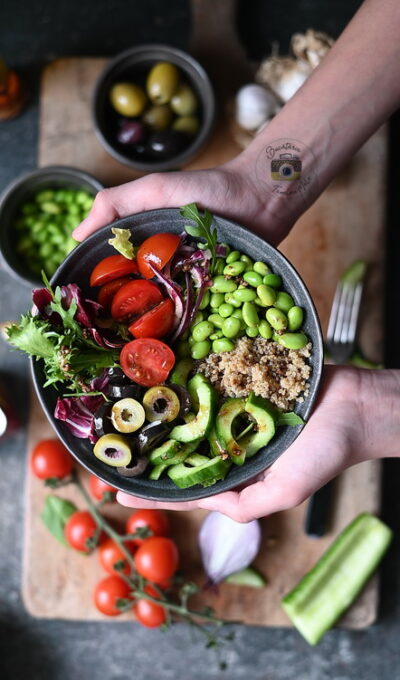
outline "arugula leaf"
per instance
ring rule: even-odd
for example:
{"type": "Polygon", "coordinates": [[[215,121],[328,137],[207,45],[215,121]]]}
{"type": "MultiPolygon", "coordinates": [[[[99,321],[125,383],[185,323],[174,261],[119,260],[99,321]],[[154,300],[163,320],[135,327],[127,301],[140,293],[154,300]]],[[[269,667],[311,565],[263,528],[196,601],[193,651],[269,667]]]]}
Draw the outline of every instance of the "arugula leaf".
{"type": "Polygon", "coordinates": [[[194,222],[196,226],[190,225],[185,225],[185,230],[187,233],[195,238],[203,238],[206,242],[207,246],[210,251],[212,256],[211,265],[211,274],[214,273],[216,258],[217,232],[216,228],[212,226],[213,220],[213,215],[206,209],[202,215],[200,214],[196,204],[192,203],[180,208],[180,212],[181,216],[194,222]]]}
{"type": "Polygon", "coordinates": [[[57,335],[54,331],[50,330],[50,325],[37,317],[33,317],[30,313],[22,316],[19,324],[12,324],[6,328],[6,335],[8,342],[18,349],[32,355],[37,358],[49,359],[53,358],[57,342],[57,335]]]}
{"type": "Polygon", "coordinates": [[[114,235],[114,238],[109,239],[108,242],[114,248],[125,257],[128,259],[133,259],[135,255],[135,250],[136,250],[130,240],[131,235],[131,231],[128,229],[123,229],[114,227],[110,229],[114,235]]]}
{"type": "Polygon", "coordinates": [[[306,422],[299,415],[294,412],[290,412],[286,413],[280,413],[278,419],[277,426],[295,426],[304,424],[306,422]]]}
{"type": "Polygon", "coordinates": [[[64,531],[65,525],[70,516],[77,510],[76,506],[71,502],[54,495],[47,496],[43,510],[41,514],[41,518],[43,522],[52,535],[61,543],[66,546],[68,545],[64,535],[64,531]]]}

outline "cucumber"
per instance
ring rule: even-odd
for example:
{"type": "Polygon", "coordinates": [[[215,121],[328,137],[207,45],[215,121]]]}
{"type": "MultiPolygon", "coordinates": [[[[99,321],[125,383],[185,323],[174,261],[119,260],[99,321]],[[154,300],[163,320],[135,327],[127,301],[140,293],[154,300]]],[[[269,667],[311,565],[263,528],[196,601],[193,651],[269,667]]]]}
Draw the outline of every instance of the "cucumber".
{"type": "Polygon", "coordinates": [[[225,477],[229,469],[230,465],[230,461],[224,461],[219,457],[210,459],[205,456],[201,456],[197,454],[193,454],[183,464],[171,466],[168,471],[168,475],[175,484],[181,488],[187,488],[199,484],[209,485],[225,477]],[[188,466],[191,461],[195,466],[188,466]]]}
{"type": "MultiPolygon", "coordinates": [[[[164,471],[169,467],[183,463],[190,455],[196,451],[196,449],[202,440],[200,439],[180,446],[180,447],[172,456],[165,460],[162,456],[157,456],[156,462],[153,462],[153,467],[148,478],[155,480],[159,479],[164,471]]],[[[176,446],[179,443],[174,441],[176,446]]]]}
{"type": "Polygon", "coordinates": [[[245,409],[248,414],[254,419],[257,425],[257,432],[248,434],[241,442],[241,445],[244,446],[246,453],[246,458],[250,458],[262,448],[267,445],[274,435],[276,430],[276,423],[278,415],[277,409],[266,399],[255,395],[253,391],[247,399],[245,409]]]}
{"type": "Polygon", "coordinates": [[[193,368],[194,364],[193,360],[189,358],[185,358],[178,361],[169,377],[169,381],[174,384],[179,385],[186,388],[187,382],[188,377],[193,368]]]}
{"type": "Polygon", "coordinates": [[[152,450],[149,456],[149,460],[152,465],[158,465],[167,462],[168,459],[172,459],[180,450],[181,446],[177,441],[169,439],[158,447],[152,450]]]}
{"type": "Polygon", "coordinates": [[[195,418],[190,422],[183,425],[178,425],[173,428],[170,434],[171,438],[183,443],[187,443],[206,436],[211,428],[214,417],[216,401],[216,394],[214,389],[202,374],[196,374],[190,381],[188,387],[190,394],[195,394],[199,404],[198,410],[195,418]]]}
{"type": "Polygon", "coordinates": [[[229,398],[224,401],[217,415],[215,426],[215,432],[218,440],[223,449],[225,449],[235,464],[240,465],[244,463],[246,455],[246,448],[243,442],[237,442],[233,435],[232,429],[234,421],[240,414],[245,413],[245,407],[246,401],[242,398],[229,398]]]}
{"type": "Polygon", "coordinates": [[[260,588],[266,586],[266,581],[264,577],[257,571],[252,567],[248,567],[232,574],[225,578],[224,582],[230,584],[260,588]]]}
{"type": "Polygon", "coordinates": [[[313,568],[303,578],[296,587],[281,600],[283,608],[297,629],[311,645],[317,644],[322,637],[334,624],[355,599],[380,562],[390,543],[393,531],[376,517],[368,513],[362,513],[353,520],[339,535],[313,568]]]}

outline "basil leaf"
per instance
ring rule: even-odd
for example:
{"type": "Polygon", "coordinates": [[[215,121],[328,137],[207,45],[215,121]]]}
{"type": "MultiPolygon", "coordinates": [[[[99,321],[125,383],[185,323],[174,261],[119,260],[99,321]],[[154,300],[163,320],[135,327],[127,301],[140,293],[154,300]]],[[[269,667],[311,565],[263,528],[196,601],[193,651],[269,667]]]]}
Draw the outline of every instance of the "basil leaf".
{"type": "Polygon", "coordinates": [[[44,508],[41,514],[41,518],[43,522],[52,535],[61,543],[66,546],[68,545],[64,535],[64,528],[66,523],[69,518],[77,509],[75,505],[71,502],[60,498],[54,495],[50,495],[46,497],[44,508]]]}
{"type": "Polygon", "coordinates": [[[293,412],[289,412],[287,413],[281,413],[278,418],[278,426],[285,426],[283,425],[291,426],[295,426],[300,425],[306,422],[297,414],[293,412]]]}

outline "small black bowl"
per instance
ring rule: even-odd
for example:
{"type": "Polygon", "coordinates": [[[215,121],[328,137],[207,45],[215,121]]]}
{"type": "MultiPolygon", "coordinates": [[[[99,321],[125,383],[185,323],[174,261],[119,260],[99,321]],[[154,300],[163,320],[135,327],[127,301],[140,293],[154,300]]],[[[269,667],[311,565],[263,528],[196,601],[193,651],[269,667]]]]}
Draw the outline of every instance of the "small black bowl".
{"type": "MultiPolygon", "coordinates": [[[[185,489],[178,489],[168,477],[155,481],[146,478],[122,477],[115,469],[99,461],[94,455],[90,441],[74,437],[62,422],[54,419],[53,414],[58,394],[53,387],[44,388],[43,368],[41,362],[32,362],[33,377],[37,393],[50,422],[65,445],[83,466],[106,482],[123,491],[144,498],[163,501],[187,501],[206,497],[244,484],[271,465],[291,445],[303,427],[280,427],[270,444],[241,466],[233,466],[225,479],[208,488],[196,487],[185,489]]],[[[296,411],[305,421],[309,417],[319,388],[323,362],[323,347],[321,331],[316,311],[308,290],[296,270],[280,252],[247,229],[232,221],[221,217],[215,217],[219,242],[225,242],[256,260],[266,261],[276,273],[281,275],[285,289],[305,311],[304,331],[312,341],[313,348],[310,360],[312,374],[309,383],[309,393],[303,402],[296,405],[296,411]]],[[[89,286],[89,273],[99,261],[116,252],[107,242],[112,235],[110,226],[131,229],[133,243],[139,244],[150,235],[167,231],[178,234],[184,230],[185,220],[176,209],[161,209],[142,213],[124,218],[94,233],[71,252],[55,274],[51,282],[53,286],[76,282],[87,296],[93,296],[93,290],[89,286]]]]}
{"type": "Polygon", "coordinates": [[[96,178],[87,173],[76,168],[65,166],[48,166],[27,173],[13,181],[4,191],[0,197],[0,250],[7,270],[22,283],[31,287],[43,284],[40,280],[26,268],[26,264],[19,255],[16,249],[16,243],[17,235],[15,227],[18,212],[22,204],[29,200],[40,191],[49,188],[85,190],[94,195],[104,187],[96,178]]]}
{"type": "Polygon", "coordinates": [[[120,162],[136,170],[151,172],[179,168],[200,152],[209,137],[213,127],[215,116],[215,99],[210,81],[203,67],[190,55],[176,48],[167,45],[149,44],[129,49],[116,56],[106,67],[96,84],[93,101],[93,117],[96,134],[106,150],[120,162]],[[112,85],[117,82],[133,82],[144,85],[148,72],[153,65],[162,61],[167,61],[177,66],[183,75],[184,80],[192,87],[199,101],[200,128],[197,134],[184,145],[182,149],[174,155],[164,159],[144,158],[118,143],[116,136],[118,128],[118,115],[114,111],[108,99],[112,85]]]}

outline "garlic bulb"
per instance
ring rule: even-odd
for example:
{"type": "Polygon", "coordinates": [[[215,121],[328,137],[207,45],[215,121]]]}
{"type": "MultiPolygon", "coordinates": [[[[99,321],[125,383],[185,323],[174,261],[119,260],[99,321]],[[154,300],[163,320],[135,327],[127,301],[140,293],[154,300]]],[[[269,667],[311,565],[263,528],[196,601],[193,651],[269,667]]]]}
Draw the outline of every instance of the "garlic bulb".
{"type": "Polygon", "coordinates": [[[322,59],[334,43],[333,39],[325,33],[308,29],[305,34],[297,33],[292,36],[291,43],[291,50],[295,57],[298,59],[308,63],[313,68],[319,65],[322,59]]]}
{"type": "Polygon", "coordinates": [[[270,92],[260,85],[254,84],[247,84],[237,92],[235,102],[235,118],[239,126],[246,130],[256,130],[275,114],[279,106],[276,97],[270,92]]]}
{"type": "Polygon", "coordinates": [[[270,88],[280,99],[285,104],[303,84],[312,71],[311,65],[305,62],[289,57],[271,57],[262,62],[256,74],[256,81],[261,84],[270,88]]]}

